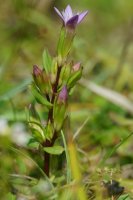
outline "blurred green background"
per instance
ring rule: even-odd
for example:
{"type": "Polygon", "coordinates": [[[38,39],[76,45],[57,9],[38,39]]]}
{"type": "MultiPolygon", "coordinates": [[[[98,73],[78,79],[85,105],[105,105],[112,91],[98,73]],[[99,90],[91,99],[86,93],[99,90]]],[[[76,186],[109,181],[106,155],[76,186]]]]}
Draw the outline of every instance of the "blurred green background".
{"type": "MultiPolygon", "coordinates": [[[[28,174],[30,170],[29,165],[25,161],[22,166],[19,163],[16,169],[12,168],[20,161],[15,152],[11,151],[8,147],[14,143],[21,146],[25,145],[30,136],[26,123],[26,109],[33,99],[28,89],[28,83],[30,83],[32,71],[32,66],[35,64],[42,66],[42,53],[44,49],[48,49],[52,56],[56,56],[56,47],[61,26],[61,22],[53,8],[55,6],[61,10],[69,3],[75,11],[89,10],[89,14],[76,30],[77,34],[75,39],[71,56],[75,62],[80,61],[84,67],[84,78],[97,84],[118,92],[122,95],[126,96],[128,100],[133,101],[133,38],[133,1],[129,0],[84,0],[80,1],[56,0],[5,0],[1,3],[0,10],[0,42],[1,46],[0,51],[0,140],[0,148],[2,156],[0,158],[1,181],[10,173],[19,172],[28,174]],[[6,163],[1,162],[4,159],[6,163]]],[[[88,121],[78,137],[77,142],[78,146],[88,155],[86,160],[81,155],[81,159],[84,164],[84,171],[88,172],[91,168],[92,172],[97,162],[100,162],[100,154],[107,152],[123,138],[128,136],[133,129],[133,117],[132,113],[122,107],[115,104],[111,103],[106,99],[94,93],[86,87],[79,84],[75,89],[70,101],[71,119],[71,127],[74,134],[87,117],[90,116],[88,121]]],[[[109,159],[106,164],[112,167],[122,167],[121,177],[129,183],[122,182],[127,185],[133,184],[133,157],[132,153],[133,147],[133,139],[131,136],[117,151],[113,157],[109,159]],[[131,167],[128,171],[126,167],[131,167]]],[[[130,188],[126,191],[133,192],[130,188]]]]}

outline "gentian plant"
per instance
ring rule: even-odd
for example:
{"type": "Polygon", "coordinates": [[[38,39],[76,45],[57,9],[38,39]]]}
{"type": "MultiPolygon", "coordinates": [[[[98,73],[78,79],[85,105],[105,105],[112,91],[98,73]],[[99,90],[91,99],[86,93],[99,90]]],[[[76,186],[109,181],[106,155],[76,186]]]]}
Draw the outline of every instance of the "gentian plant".
{"type": "Polygon", "coordinates": [[[37,103],[40,104],[42,110],[45,114],[45,118],[40,117],[40,113],[37,112],[34,105],[30,105],[29,123],[32,133],[32,138],[29,143],[37,143],[38,147],[41,152],[43,156],[44,161],[44,165],[43,170],[48,177],[50,174],[50,158],[52,154],[61,154],[64,149],[57,141],[59,137],[64,124],[66,118],[68,114],[68,101],[70,93],[72,89],[81,77],[83,68],[79,62],[74,64],[73,61],[68,60],[68,56],[70,51],[75,34],[77,25],[83,20],[86,15],[87,15],[88,11],[83,12],[79,13],[74,13],[69,4],[65,10],[61,12],[56,8],[54,8],[56,12],[62,20],[63,24],[61,30],[57,47],[57,56],[53,58],[51,56],[47,51],[44,51],[43,56],[43,68],[36,65],[33,66],[33,80],[31,86],[31,91],[35,98],[37,103]]]}

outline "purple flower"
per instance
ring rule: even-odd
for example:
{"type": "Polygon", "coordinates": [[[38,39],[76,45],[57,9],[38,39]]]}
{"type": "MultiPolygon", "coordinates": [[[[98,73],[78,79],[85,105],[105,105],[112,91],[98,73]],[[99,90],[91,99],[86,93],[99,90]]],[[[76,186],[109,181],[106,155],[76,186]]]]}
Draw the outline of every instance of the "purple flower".
{"type": "Polygon", "coordinates": [[[65,85],[61,90],[58,97],[58,102],[61,103],[66,103],[68,97],[68,93],[67,88],[65,85]]]}
{"type": "Polygon", "coordinates": [[[68,27],[72,29],[75,29],[77,24],[79,24],[84,18],[88,13],[88,11],[86,11],[79,13],[73,13],[70,5],[68,5],[65,10],[64,9],[61,13],[55,6],[54,8],[56,12],[62,20],[64,25],[64,26],[68,27]]]}

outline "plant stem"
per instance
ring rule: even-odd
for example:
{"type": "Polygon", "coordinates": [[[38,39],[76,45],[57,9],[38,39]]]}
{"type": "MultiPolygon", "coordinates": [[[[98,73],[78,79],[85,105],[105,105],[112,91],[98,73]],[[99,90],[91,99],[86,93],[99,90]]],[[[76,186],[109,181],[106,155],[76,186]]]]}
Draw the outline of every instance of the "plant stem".
{"type": "MultiPolygon", "coordinates": [[[[58,87],[60,75],[62,66],[59,66],[57,72],[55,83],[53,86],[53,92],[51,100],[52,105],[53,104],[55,99],[58,87]]],[[[49,177],[50,165],[50,154],[46,152],[44,152],[44,170],[45,174],[49,177]]],[[[55,141],[57,137],[57,133],[55,129],[54,132],[53,137],[51,141],[47,140],[44,142],[43,146],[46,147],[51,147],[53,146],[55,141]]],[[[47,123],[49,120],[52,124],[53,122],[53,106],[49,111],[48,115],[48,119],[47,123]]]]}
{"type": "Polygon", "coordinates": [[[50,161],[50,157],[49,153],[45,152],[44,155],[44,170],[45,174],[49,177],[49,167],[50,169],[49,165],[50,161]]]}
{"type": "MultiPolygon", "coordinates": [[[[49,178],[50,166],[50,154],[46,152],[44,152],[44,172],[49,178]]],[[[55,141],[57,137],[57,133],[55,130],[53,137],[51,141],[47,140],[45,141],[43,146],[48,147],[52,147],[53,146],[55,141]]]]}

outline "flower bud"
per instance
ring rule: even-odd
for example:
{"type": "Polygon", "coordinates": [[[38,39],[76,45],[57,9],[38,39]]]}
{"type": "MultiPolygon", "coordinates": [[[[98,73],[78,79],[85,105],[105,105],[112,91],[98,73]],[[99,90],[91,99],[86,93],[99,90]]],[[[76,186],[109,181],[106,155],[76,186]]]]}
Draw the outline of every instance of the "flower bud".
{"type": "Polygon", "coordinates": [[[35,83],[37,86],[41,91],[41,92],[46,93],[48,93],[50,90],[50,85],[49,81],[50,82],[49,78],[46,74],[44,70],[39,68],[38,66],[34,65],[33,68],[33,76],[35,83]]]}
{"type": "Polygon", "coordinates": [[[36,65],[34,65],[33,68],[33,77],[35,82],[38,87],[39,87],[39,86],[42,82],[42,71],[43,73],[42,69],[41,69],[36,65]]]}
{"type": "Polygon", "coordinates": [[[60,92],[58,98],[58,103],[66,103],[68,97],[68,93],[67,88],[65,85],[60,92]]]}
{"type": "Polygon", "coordinates": [[[72,68],[74,72],[78,71],[80,69],[81,65],[81,63],[79,62],[75,64],[72,68]]]}
{"type": "Polygon", "coordinates": [[[41,76],[42,72],[42,70],[36,65],[34,65],[33,68],[33,74],[34,78],[36,78],[40,76],[41,76]]]}

